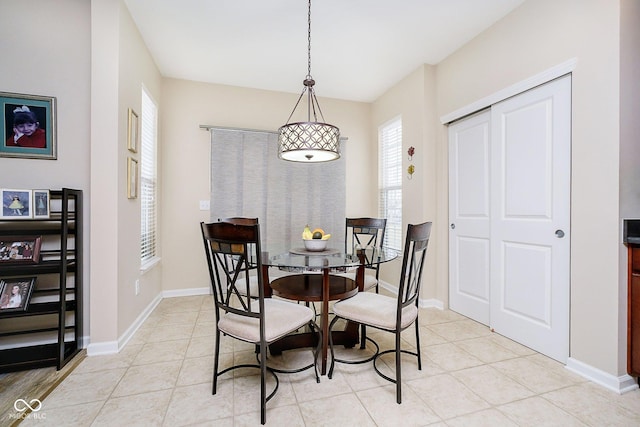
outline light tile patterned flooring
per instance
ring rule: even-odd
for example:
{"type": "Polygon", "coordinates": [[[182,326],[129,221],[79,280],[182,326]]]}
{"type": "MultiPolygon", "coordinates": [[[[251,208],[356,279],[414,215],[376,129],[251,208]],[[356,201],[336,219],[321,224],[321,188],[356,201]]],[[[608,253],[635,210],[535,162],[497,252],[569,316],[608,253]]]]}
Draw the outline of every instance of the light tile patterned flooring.
{"type": "MultiPolygon", "coordinates": [[[[561,364],[490,331],[486,327],[448,310],[420,309],[420,322],[423,369],[419,372],[414,357],[403,358],[403,404],[395,404],[395,386],[376,375],[370,365],[337,365],[333,380],[323,376],[317,384],[311,370],[292,375],[279,374],[280,386],[277,394],[267,405],[267,425],[280,426],[598,426],[640,426],[640,390],[619,395],[569,372],[561,364]]],[[[214,312],[210,295],[164,299],[122,351],[117,355],[87,357],[43,402],[39,419],[27,418],[20,426],[114,426],[129,425],[152,426],[252,426],[260,424],[256,369],[230,373],[220,379],[218,394],[211,396],[214,329],[214,312]]],[[[256,360],[251,346],[223,336],[222,341],[223,363],[256,360]]],[[[275,363],[294,365],[310,357],[310,350],[285,352],[283,356],[269,358],[275,363]]],[[[390,342],[391,334],[369,330],[384,350],[390,342]]],[[[404,337],[406,347],[416,347],[411,328],[404,337]]],[[[341,349],[345,356],[355,351],[341,349]]]]}

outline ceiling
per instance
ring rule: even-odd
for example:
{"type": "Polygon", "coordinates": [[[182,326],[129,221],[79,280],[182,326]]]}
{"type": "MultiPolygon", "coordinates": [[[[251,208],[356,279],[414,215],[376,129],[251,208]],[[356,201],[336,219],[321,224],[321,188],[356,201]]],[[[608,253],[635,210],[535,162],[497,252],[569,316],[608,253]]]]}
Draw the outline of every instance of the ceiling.
{"type": "MultiPolygon", "coordinates": [[[[318,96],[356,101],[371,102],[404,77],[423,64],[436,64],[521,4],[525,0],[313,0],[311,14],[311,73],[316,82],[315,89],[318,96]]],[[[307,24],[308,3],[304,0],[124,0],[162,75],[166,77],[286,92],[301,93],[307,72],[307,24]]]]}

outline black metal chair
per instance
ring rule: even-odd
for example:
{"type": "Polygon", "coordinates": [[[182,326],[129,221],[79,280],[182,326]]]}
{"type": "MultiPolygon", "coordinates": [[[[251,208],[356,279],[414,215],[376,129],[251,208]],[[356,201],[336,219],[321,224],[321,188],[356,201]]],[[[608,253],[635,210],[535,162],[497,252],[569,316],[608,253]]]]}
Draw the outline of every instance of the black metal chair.
{"type": "MultiPolygon", "coordinates": [[[[384,244],[384,240],[387,220],[379,218],[346,218],[345,227],[345,253],[349,253],[356,254],[358,249],[365,249],[369,247],[381,248],[384,244]]],[[[370,270],[374,274],[365,274],[364,279],[363,290],[366,291],[375,288],[377,294],[379,291],[379,264],[366,265],[366,270],[370,270]]],[[[349,278],[355,279],[355,273],[346,273],[354,276],[349,278]]]]}
{"type": "Polygon", "coordinates": [[[407,229],[402,266],[398,289],[398,293],[396,298],[370,292],[361,292],[350,298],[338,302],[333,306],[334,318],[329,327],[329,338],[332,360],[328,375],[331,379],[336,362],[343,363],[363,363],[373,360],[373,367],[380,376],[396,384],[396,402],[401,404],[401,353],[417,356],[418,367],[421,371],[421,361],[419,335],[418,308],[418,299],[422,279],[422,275],[432,223],[427,222],[418,225],[409,224],[407,229]],[[390,332],[395,335],[395,348],[380,352],[376,351],[375,355],[364,360],[355,361],[336,359],[331,334],[332,327],[340,319],[356,322],[384,331],[390,332]],[[395,379],[386,375],[379,370],[376,364],[380,356],[391,352],[395,352],[395,379]],[[416,352],[401,349],[401,332],[411,326],[415,323],[416,343],[416,352]]]}
{"type": "Polygon", "coordinates": [[[267,366],[267,346],[298,329],[307,326],[320,333],[314,319],[314,311],[305,306],[281,300],[264,297],[263,279],[261,274],[257,274],[258,286],[258,295],[250,295],[249,271],[255,267],[260,272],[262,267],[259,224],[244,225],[225,222],[200,224],[215,304],[216,322],[214,365],[212,394],[216,394],[218,378],[226,372],[239,368],[259,368],[261,389],[261,424],[266,423],[266,404],[277,392],[279,382],[276,373],[295,373],[314,367],[316,380],[319,381],[317,366],[318,346],[313,351],[313,363],[298,369],[275,369],[267,366]],[[221,334],[253,344],[257,347],[257,364],[239,364],[219,370],[219,358],[221,334]],[[275,378],[275,388],[267,395],[266,389],[266,375],[268,371],[275,378]],[[229,257],[233,257],[233,262],[228,262],[229,257]]]}

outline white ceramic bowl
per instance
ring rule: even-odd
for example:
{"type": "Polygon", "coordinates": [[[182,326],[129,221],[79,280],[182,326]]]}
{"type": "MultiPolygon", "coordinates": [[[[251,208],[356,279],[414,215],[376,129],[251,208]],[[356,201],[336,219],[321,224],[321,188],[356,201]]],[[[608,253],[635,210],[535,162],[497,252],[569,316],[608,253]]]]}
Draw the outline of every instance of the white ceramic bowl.
{"type": "Polygon", "coordinates": [[[309,240],[303,239],[304,245],[306,250],[311,251],[321,251],[325,250],[328,242],[328,240],[315,239],[311,239],[309,240]]]}

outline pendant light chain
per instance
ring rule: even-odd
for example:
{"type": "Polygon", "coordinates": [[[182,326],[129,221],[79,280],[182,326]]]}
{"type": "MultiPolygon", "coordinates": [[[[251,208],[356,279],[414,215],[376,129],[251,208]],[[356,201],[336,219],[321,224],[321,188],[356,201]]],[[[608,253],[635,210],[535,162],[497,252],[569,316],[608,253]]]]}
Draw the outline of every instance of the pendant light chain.
{"type": "Polygon", "coordinates": [[[311,0],[309,0],[308,3],[308,72],[307,77],[311,79],[311,0]]]}

